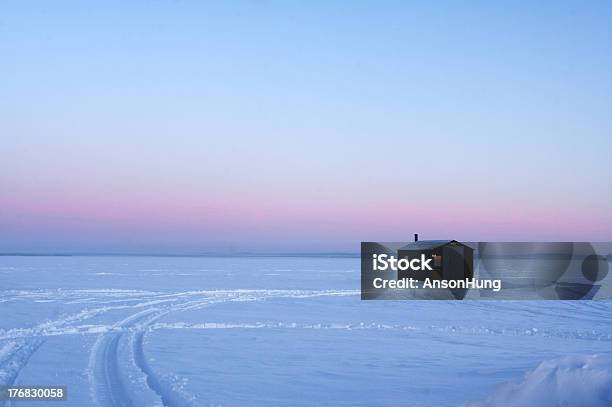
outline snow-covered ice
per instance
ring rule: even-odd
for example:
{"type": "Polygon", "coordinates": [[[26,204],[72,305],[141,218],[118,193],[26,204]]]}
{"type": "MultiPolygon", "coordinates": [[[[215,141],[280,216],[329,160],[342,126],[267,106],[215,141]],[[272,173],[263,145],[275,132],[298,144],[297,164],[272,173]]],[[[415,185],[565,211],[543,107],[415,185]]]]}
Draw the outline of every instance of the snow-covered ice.
{"type": "MultiPolygon", "coordinates": [[[[490,406],[609,405],[610,398],[612,359],[612,302],[573,302],[551,301],[529,302],[359,301],[359,258],[270,257],[3,257],[0,261],[0,385],[68,385],[68,401],[61,405],[79,406],[316,405],[490,406]]],[[[40,402],[18,402],[16,406],[40,406],[40,402]]]]}
{"type": "Polygon", "coordinates": [[[580,355],[565,357],[549,361],[542,362],[535,370],[528,372],[520,383],[509,383],[502,385],[484,400],[466,403],[466,407],[480,407],[503,406],[513,407],[534,406],[575,406],[606,407],[612,405],[612,358],[608,355],[580,355]]]}

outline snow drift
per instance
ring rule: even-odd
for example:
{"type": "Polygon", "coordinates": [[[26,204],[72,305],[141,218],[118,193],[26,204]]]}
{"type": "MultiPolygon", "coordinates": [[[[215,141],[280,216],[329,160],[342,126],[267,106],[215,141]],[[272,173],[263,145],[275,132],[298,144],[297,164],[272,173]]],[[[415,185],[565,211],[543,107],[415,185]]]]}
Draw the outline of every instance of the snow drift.
{"type": "Polygon", "coordinates": [[[576,406],[587,407],[612,406],[612,355],[577,355],[542,362],[536,369],[525,374],[523,381],[519,383],[506,383],[499,386],[493,393],[483,400],[467,402],[465,407],[481,407],[498,406],[519,407],[542,406],[561,406],[565,407],[576,406]]]}

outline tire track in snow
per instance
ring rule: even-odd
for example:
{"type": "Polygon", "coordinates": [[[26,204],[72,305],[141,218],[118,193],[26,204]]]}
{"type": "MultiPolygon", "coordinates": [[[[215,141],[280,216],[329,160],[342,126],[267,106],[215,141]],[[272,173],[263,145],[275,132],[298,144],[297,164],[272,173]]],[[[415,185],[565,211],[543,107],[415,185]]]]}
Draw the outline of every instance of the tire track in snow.
{"type": "Polygon", "coordinates": [[[113,391],[103,393],[108,399],[108,404],[115,406],[127,406],[131,405],[124,384],[116,373],[118,370],[118,345],[121,335],[118,333],[113,333],[106,341],[102,347],[102,357],[107,363],[99,365],[102,370],[98,373],[102,378],[102,383],[112,389],[113,391]]]}
{"type": "Polygon", "coordinates": [[[178,391],[173,385],[173,381],[160,376],[149,366],[144,351],[144,337],[154,322],[170,313],[203,308],[214,304],[232,301],[256,301],[274,297],[306,298],[310,297],[355,295],[355,291],[315,291],[293,290],[221,290],[217,291],[200,291],[176,293],[168,295],[184,302],[177,302],[157,308],[152,308],[133,315],[116,324],[110,333],[101,334],[90,354],[90,384],[92,392],[92,399],[102,406],[111,407],[139,405],[139,400],[135,400],[130,394],[123,381],[116,381],[125,376],[118,362],[120,358],[118,346],[125,332],[130,332],[131,351],[131,355],[134,365],[140,370],[149,389],[167,407],[199,405],[194,396],[178,391]]]}
{"type": "MultiPolygon", "coordinates": [[[[0,385],[7,386],[13,386],[18,377],[20,372],[27,364],[29,360],[39,347],[44,343],[44,339],[40,338],[23,341],[20,343],[14,342],[10,342],[3,347],[2,350],[4,355],[0,361],[0,385]]],[[[6,405],[10,405],[10,402],[0,401],[0,407],[4,407],[6,405]]]]}
{"type": "Polygon", "coordinates": [[[136,405],[129,393],[128,384],[124,382],[125,378],[121,373],[119,348],[125,329],[131,327],[152,314],[159,311],[155,308],[150,308],[136,313],[115,324],[110,331],[99,336],[94,345],[90,354],[89,373],[90,388],[92,399],[102,406],[124,407],[136,405]]]}
{"type": "Polygon", "coordinates": [[[155,373],[148,363],[144,351],[144,335],[151,330],[152,324],[160,318],[172,312],[179,312],[207,307],[215,304],[227,302],[246,302],[264,300],[270,298],[280,298],[284,297],[295,298],[304,298],[326,296],[347,296],[358,295],[357,291],[332,291],[276,290],[232,290],[225,291],[190,293],[191,294],[207,295],[204,299],[189,301],[175,305],[166,311],[153,317],[137,331],[133,332],[133,354],[135,363],[145,375],[147,384],[160,398],[164,406],[168,407],[185,406],[199,406],[194,396],[177,391],[173,386],[172,380],[169,382],[155,373]]]}
{"type": "MultiPolygon", "coordinates": [[[[0,385],[10,386],[14,384],[20,373],[27,365],[33,355],[43,344],[48,333],[60,333],[74,326],[74,324],[113,310],[144,307],[173,301],[173,299],[151,299],[151,297],[139,298],[133,297],[129,300],[142,300],[135,304],[127,305],[106,306],[92,309],[85,309],[73,314],[67,315],[55,320],[45,322],[30,328],[18,328],[0,332],[0,340],[8,341],[0,352],[0,385]]],[[[4,401],[0,401],[0,407],[7,405],[4,401]]]]}
{"type": "MultiPolygon", "coordinates": [[[[130,316],[115,324],[110,331],[99,336],[90,355],[90,365],[89,369],[91,397],[97,404],[107,407],[120,407],[142,405],[141,401],[131,394],[129,383],[125,383],[126,377],[120,365],[120,344],[123,339],[128,339],[132,342],[131,355],[135,365],[142,373],[149,389],[165,405],[188,405],[189,400],[181,397],[169,387],[162,384],[162,380],[156,376],[146,363],[142,346],[144,332],[153,322],[173,311],[209,304],[212,300],[207,297],[193,301],[189,296],[181,303],[146,309],[130,316]],[[130,338],[126,338],[125,332],[131,332],[130,338]]],[[[184,293],[178,293],[176,297],[185,297],[184,293]]]]}
{"type": "MultiPolygon", "coordinates": [[[[5,344],[0,349],[0,385],[13,385],[34,354],[44,344],[46,336],[74,332],[75,324],[115,310],[130,309],[144,309],[115,325],[104,334],[99,337],[94,348],[106,349],[103,358],[107,374],[97,366],[97,383],[102,383],[106,389],[111,389],[118,384],[112,382],[110,372],[118,373],[120,369],[115,362],[119,357],[119,346],[123,333],[116,330],[134,329],[132,337],[134,363],[142,372],[150,389],[162,399],[174,404],[188,405],[193,397],[176,397],[172,384],[167,385],[167,380],[155,376],[153,371],[148,365],[142,348],[145,332],[154,321],[170,312],[185,310],[207,306],[216,302],[235,301],[251,301],[265,298],[282,296],[301,297],[328,295],[354,295],[354,292],[341,292],[286,290],[242,290],[213,290],[172,293],[119,290],[51,290],[19,291],[3,293],[2,297],[12,299],[38,300],[43,299],[63,300],[72,303],[82,300],[86,303],[115,304],[86,309],[28,328],[17,328],[6,330],[0,330],[0,342],[5,344]],[[137,326],[135,318],[144,318],[152,312],[158,313],[135,330],[133,325],[137,326]]],[[[90,392],[95,395],[109,393],[93,389],[94,385],[90,383],[90,392]]],[[[91,366],[100,365],[91,362],[92,357],[90,354],[90,381],[94,382],[91,366]]],[[[123,397],[113,401],[111,405],[117,405],[118,400],[125,400],[126,388],[123,397]]]]}
{"type": "MultiPolygon", "coordinates": [[[[75,323],[83,321],[117,308],[122,308],[125,306],[119,306],[115,307],[107,307],[92,309],[93,310],[86,309],[76,313],[54,320],[45,322],[31,328],[13,329],[0,333],[0,340],[8,341],[4,345],[0,350],[0,385],[10,386],[15,383],[20,373],[27,365],[29,361],[36,351],[42,346],[45,341],[45,337],[48,332],[57,332],[70,327],[75,323]]],[[[7,405],[2,400],[0,407],[7,405]]]]}
{"type": "Polygon", "coordinates": [[[132,344],[132,352],[135,365],[137,366],[144,375],[148,386],[161,400],[164,406],[168,407],[179,406],[198,406],[194,396],[180,392],[172,386],[172,382],[168,383],[168,381],[156,374],[152,368],[148,364],[144,351],[144,337],[146,332],[150,330],[152,324],[160,318],[172,312],[176,312],[209,306],[213,304],[235,300],[237,296],[229,296],[231,297],[218,299],[208,298],[202,300],[188,301],[182,304],[177,305],[161,313],[154,316],[150,319],[137,330],[133,331],[131,340],[132,344]]]}

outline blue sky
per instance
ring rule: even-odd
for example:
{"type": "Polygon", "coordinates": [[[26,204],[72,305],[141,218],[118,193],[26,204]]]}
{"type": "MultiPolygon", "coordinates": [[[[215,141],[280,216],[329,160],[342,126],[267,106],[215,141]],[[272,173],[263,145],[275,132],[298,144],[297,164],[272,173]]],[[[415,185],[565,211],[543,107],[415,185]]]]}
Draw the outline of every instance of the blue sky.
{"type": "Polygon", "coordinates": [[[475,240],[611,240],[612,198],[609,178],[612,142],[612,4],[608,2],[469,2],[176,2],[4,2],[0,7],[0,41],[1,63],[0,133],[3,139],[0,165],[0,251],[42,251],[353,250],[361,240],[404,240],[419,231],[423,236],[475,240]]]}

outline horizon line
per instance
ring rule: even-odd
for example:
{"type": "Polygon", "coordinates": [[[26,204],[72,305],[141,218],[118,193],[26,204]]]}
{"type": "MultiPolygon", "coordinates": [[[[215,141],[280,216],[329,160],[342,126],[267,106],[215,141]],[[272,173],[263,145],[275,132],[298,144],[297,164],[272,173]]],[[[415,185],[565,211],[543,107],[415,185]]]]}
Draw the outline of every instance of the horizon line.
{"type": "Polygon", "coordinates": [[[360,252],[234,252],[230,253],[224,252],[184,253],[169,253],[119,252],[6,252],[4,253],[0,252],[0,257],[97,257],[119,257],[123,256],[128,257],[345,257],[347,258],[360,257],[360,252]]]}

